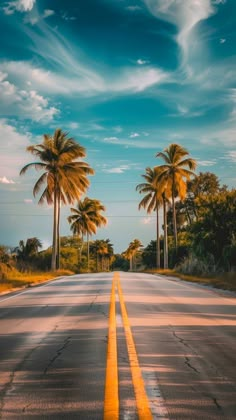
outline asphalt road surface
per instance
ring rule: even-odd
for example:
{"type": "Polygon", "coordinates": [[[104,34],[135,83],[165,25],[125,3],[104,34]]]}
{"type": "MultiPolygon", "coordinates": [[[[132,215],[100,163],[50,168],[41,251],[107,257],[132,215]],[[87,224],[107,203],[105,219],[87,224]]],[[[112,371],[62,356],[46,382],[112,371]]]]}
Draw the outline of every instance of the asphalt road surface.
{"type": "Polygon", "coordinates": [[[66,277],[18,292],[0,296],[0,419],[103,419],[108,420],[125,419],[177,419],[192,420],[223,419],[236,420],[236,301],[235,297],[183,282],[146,274],[134,273],[100,273],[66,277]]]}

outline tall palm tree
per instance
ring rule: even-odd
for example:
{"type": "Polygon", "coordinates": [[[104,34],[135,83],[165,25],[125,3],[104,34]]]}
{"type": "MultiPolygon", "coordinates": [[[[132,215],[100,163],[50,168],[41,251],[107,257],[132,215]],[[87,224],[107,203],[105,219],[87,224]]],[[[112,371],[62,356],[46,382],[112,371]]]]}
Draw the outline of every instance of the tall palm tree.
{"type": "Polygon", "coordinates": [[[74,234],[81,235],[82,239],[82,244],[83,242],[84,235],[87,235],[87,265],[89,269],[89,236],[96,233],[97,228],[107,224],[107,219],[100,213],[106,210],[104,206],[100,201],[96,199],[91,199],[85,196],[84,200],[78,202],[77,208],[70,208],[72,215],[68,217],[68,220],[71,225],[71,229],[74,234]]]}
{"type": "Polygon", "coordinates": [[[79,200],[81,194],[85,192],[89,185],[88,175],[92,175],[94,171],[88,164],[80,160],[86,156],[85,149],[72,138],[68,138],[68,133],[64,132],[60,129],[56,129],[52,136],[45,134],[43,137],[43,143],[30,146],[26,149],[40,160],[39,161],[28,164],[21,169],[20,175],[24,174],[29,168],[33,167],[37,170],[43,170],[44,172],[37,181],[33,189],[34,197],[38,193],[44,184],[46,185],[39,200],[39,204],[46,202],[54,205],[53,226],[52,261],[51,266],[52,270],[59,268],[59,238],[60,204],[72,204],[76,199],[79,200]]]}
{"type": "Polygon", "coordinates": [[[139,205],[139,210],[142,208],[147,209],[147,213],[149,214],[156,210],[156,245],[157,243],[156,250],[156,264],[157,268],[160,268],[160,249],[159,214],[159,210],[163,203],[163,199],[162,195],[164,187],[159,180],[160,172],[159,167],[151,168],[147,166],[146,173],[142,176],[146,182],[137,185],[136,189],[140,194],[142,193],[146,194],[140,202],[139,205]]]}
{"type": "Polygon", "coordinates": [[[177,144],[170,144],[164,151],[156,154],[156,157],[160,157],[164,160],[165,164],[158,166],[160,168],[161,172],[159,179],[161,182],[165,181],[167,186],[171,189],[172,206],[173,214],[173,224],[174,236],[175,248],[177,249],[178,244],[176,219],[175,198],[178,197],[182,200],[185,198],[187,190],[187,181],[189,181],[191,177],[195,175],[193,171],[196,169],[196,161],[192,158],[188,157],[189,153],[185,148],[177,144]]]}

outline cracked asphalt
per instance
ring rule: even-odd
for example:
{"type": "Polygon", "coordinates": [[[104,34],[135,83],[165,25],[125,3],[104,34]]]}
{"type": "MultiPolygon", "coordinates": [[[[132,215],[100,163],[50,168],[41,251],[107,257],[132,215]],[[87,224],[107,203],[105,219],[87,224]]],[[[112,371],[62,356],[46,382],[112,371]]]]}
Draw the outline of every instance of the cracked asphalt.
{"type": "MultiPolygon", "coordinates": [[[[0,296],[0,419],[103,419],[104,392],[106,361],[109,305],[113,273],[102,273],[70,276],[13,294],[0,296]]],[[[236,416],[236,298],[201,287],[164,277],[138,273],[120,273],[121,285],[139,361],[154,418],[185,419],[226,419],[233,420],[236,416]]],[[[120,410],[120,419],[138,419],[118,298],[116,304],[120,410]]]]}

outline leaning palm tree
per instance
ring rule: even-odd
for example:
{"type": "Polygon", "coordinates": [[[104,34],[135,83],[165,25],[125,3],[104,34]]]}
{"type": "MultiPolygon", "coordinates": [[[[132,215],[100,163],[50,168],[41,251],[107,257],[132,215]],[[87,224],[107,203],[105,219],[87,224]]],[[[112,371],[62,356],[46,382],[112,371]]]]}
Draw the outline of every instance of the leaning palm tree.
{"type": "Polygon", "coordinates": [[[187,181],[189,181],[191,177],[195,175],[193,171],[196,169],[196,161],[192,158],[188,157],[189,153],[186,149],[181,146],[177,144],[170,144],[164,151],[156,154],[156,157],[161,157],[166,163],[157,167],[160,168],[161,172],[159,180],[166,183],[167,187],[171,189],[172,206],[173,214],[173,224],[174,236],[175,248],[177,249],[178,244],[177,233],[176,215],[175,202],[175,198],[178,197],[182,200],[185,198],[187,189],[187,181]]]}
{"type": "Polygon", "coordinates": [[[72,215],[68,217],[68,221],[71,225],[71,229],[73,234],[77,234],[81,236],[82,240],[82,245],[84,240],[84,235],[87,235],[87,265],[89,269],[89,235],[96,234],[97,228],[107,224],[107,219],[100,213],[106,210],[104,206],[100,201],[96,199],[91,199],[85,196],[84,200],[78,202],[77,208],[70,208],[72,215]]]}
{"type": "Polygon", "coordinates": [[[64,132],[60,129],[56,129],[53,136],[45,134],[43,137],[43,143],[30,146],[26,149],[40,160],[39,161],[28,164],[21,169],[20,175],[24,174],[29,168],[33,167],[37,170],[43,170],[44,172],[37,181],[33,189],[34,197],[38,193],[44,184],[46,185],[39,200],[39,204],[46,202],[54,205],[53,228],[52,259],[51,266],[52,270],[59,268],[59,236],[60,204],[72,204],[76,199],[79,200],[81,196],[87,189],[89,185],[88,175],[94,174],[93,169],[86,163],[80,160],[86,156],[85,149],[72,138],[68,138],[68,133],[64,132]]]}
{"type": "Polygon", "coordinates": [[[146,194],[140,202],[139,205],[139,210],[142,208],[147,209],[147,213],[149,214],[156,210],[156,245],[157,243],[156,250],[156,264],[157,268],[160,268],[160,244],[159,221],[159,210],[163,203],[163,198],[162,196],[165,185],[159,182],[160,171],[158,166],[154,168],[146,167],[146,173],[142,176],[146,182],[137,185],[136,190],[141,194],[146,194]]]}

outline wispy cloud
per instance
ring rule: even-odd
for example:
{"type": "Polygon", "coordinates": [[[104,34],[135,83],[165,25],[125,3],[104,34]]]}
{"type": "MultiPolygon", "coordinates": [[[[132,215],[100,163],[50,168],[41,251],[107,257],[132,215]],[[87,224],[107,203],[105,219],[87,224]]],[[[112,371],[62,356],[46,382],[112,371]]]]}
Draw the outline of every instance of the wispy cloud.
{"type": "Polygon", "coordinates": [[[182,52],[182,64],[188,68],[187,66],[190,50],[191,47],[191,52],[196,46],[198,40],[199,43],[199,39],[197,31],[197,26],[201,21],[205,20],[215,13],[216,13],[216,6],[224,3],[223,1],[203,0],[143,0],[150,12],[159,19],[164,20],[176,26],[178,31],[178,32],[175,38],[182,52]]]}
{"type": "Polygon", "coordinates": [[[129,11],[134,12],[142,10],[142,8],[138,5],[130,5],[132,6],[127,6],[125,9],[129,11]]]}
{"type": "Polygon", "coordinates": [[[225,156],[226,156],[226,159],[234,163],[236,163],[236,150],[232,150],[228,152],[227,152],[225,156]]]}
{"type": "Polygon", "coordinates": [[[66,21],[73,21],[78,19],[74,16],[71,16],[67,13],[69,12],[62,12],[61,14],[61,18],[66,21]]]}
{"type": "Polygon", "coordinates": [[[105,168],[104,167],[103,172],[108,173],[121,174],[128,170],[130,170],[130,167],[127,165],[122,165],[118,167],[108,168],[107,169],[105,168]]]}
{"type": "Polygon", "coordinates": [[[30,13],[26,15],[24,19],[24,23],[30,23],[32,26],[45,19],[54,15],[55,13],[53,10],[49,9],[45,9],[43,13],[41,14],[39,14],[36,10],[35,13],[30,13]]]}
{"type": "Polygon", "coordinates": [[[85,96],[98,95],[104,93],[125,94],[129,92],[141,92],[153,86],[168,82],[169,74],[163,70],[154,66],[149,65],[145,66],[125,66],[114,69],[101,63],[99,73],[97,64],[84,54],[78,46],[66,40],[56,28],[52,29],[43,19],[37,26],[37,31],[27,25],[24,31],[31,41],[30,46],[31,52],[37,57],[40,64],[36,66],[29,62],[19,61],[17,62],[13,61],[2,63],[0,67],[0,71],[10,74],[23,83],[27,80],[36,89],[52,93],[74,94],[78,92],[85,96]]]}
{"type": "Polygon", "coordinates": [[[206,160],[197,159],[198,166],[200,166],[207,167],[216,165],[217,161],[216,159],[212,159],[206,160]]]}

